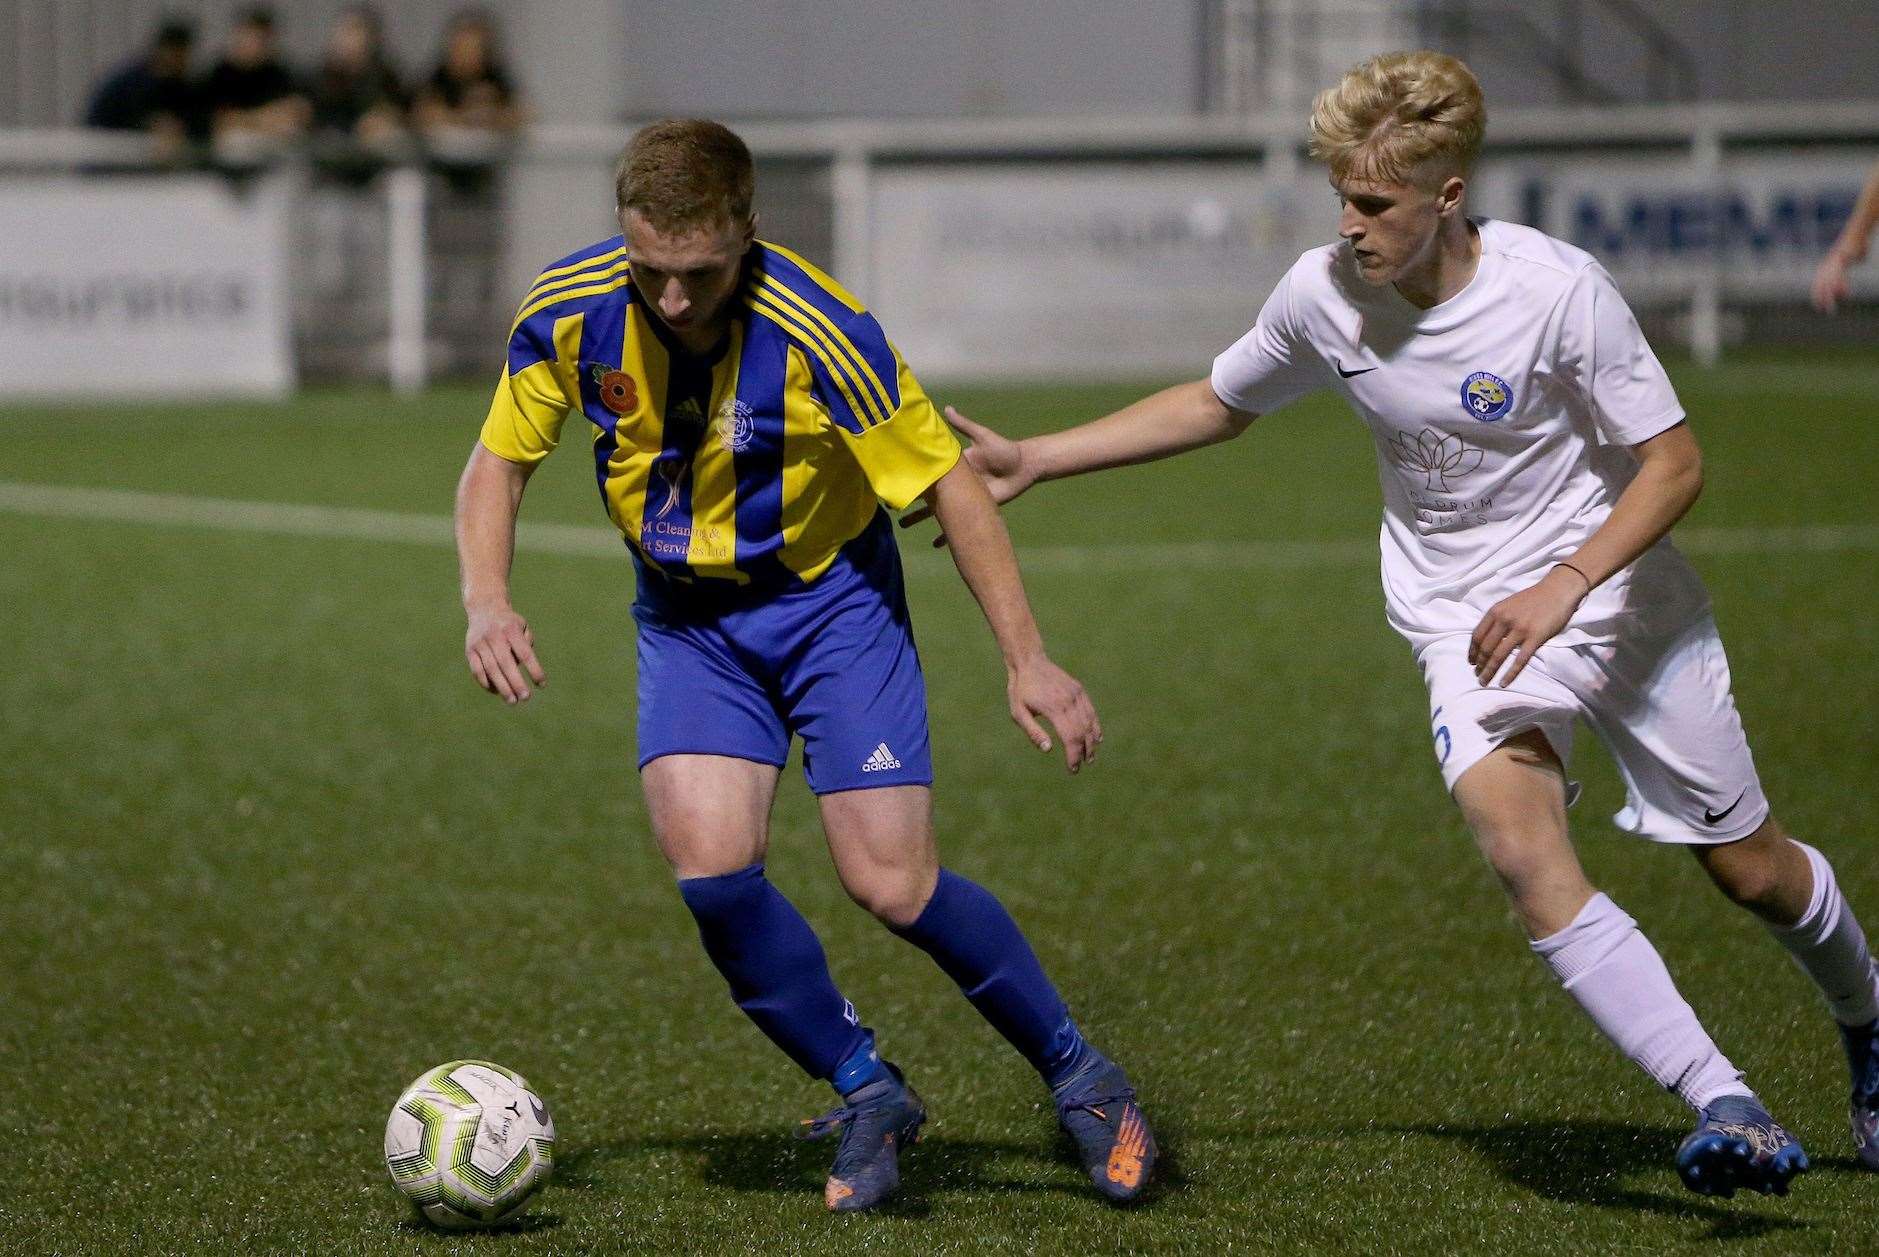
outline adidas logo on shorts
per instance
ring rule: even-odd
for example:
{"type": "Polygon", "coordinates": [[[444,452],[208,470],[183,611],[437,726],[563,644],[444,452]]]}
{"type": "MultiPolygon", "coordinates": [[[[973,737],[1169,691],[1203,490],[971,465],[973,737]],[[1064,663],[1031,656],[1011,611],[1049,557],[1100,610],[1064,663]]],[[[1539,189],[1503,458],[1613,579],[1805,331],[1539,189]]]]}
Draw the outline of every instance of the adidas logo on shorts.
{"type": "Polygon", "coordinates": [[[902,764],[892,753],[884,742],[881,742],[863,763],[860,770],[864,773],[900,769],[902,764]]]}

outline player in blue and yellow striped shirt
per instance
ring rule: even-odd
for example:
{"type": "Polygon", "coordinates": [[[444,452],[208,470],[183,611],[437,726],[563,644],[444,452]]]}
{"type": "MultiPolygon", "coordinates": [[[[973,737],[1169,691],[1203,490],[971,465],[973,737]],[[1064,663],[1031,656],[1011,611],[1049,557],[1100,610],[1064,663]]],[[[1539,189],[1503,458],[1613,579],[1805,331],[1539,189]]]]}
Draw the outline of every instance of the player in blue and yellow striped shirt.
{"type": "Polygon", "coordinates": [[[615,186],[623,233],[545,269],[519,308],[500,385],[458,491],[458,536],[469,628],[465,654],[478,681],[513,704],[545,680],[527,624],[508,601],[516,514],[531,470],[556,447],[570,412],[590,421],[598,490],[637,567],[639,764],[653,828],[710,955],[745,1013],[809,1074],[832,1081],[845,1103],[814,1125],[843,1132],[826,1195],[831,1209],[869,1208],[898,1186],[897,1153],[916,1137],[925,1110],[835,986],[814,931],[763,874],[770,806],[792,736],[803,739],[805,768],[844,889],[895,932],[926,951],[1044,1077],[1095,1185],[1113,1199],[1133,1199],[1146,1183],[1156,1150],[1124,1072],[1085,1042],[1015,922],[989,891],[937,864],[924,688],[887,513],[923,497],[944,526],[958,565],[1005,655],[1012,718],[1046,751],[1054,725],[1072,772],[1093,756],[1101,729],[1082,688],[1045,655],[997,509],[950,432],[873,317],[832,279],[787,249],[754,239],[752,160],[741,140],[714,122],[668,121],[641,130],[621,159],[615,186]]]}

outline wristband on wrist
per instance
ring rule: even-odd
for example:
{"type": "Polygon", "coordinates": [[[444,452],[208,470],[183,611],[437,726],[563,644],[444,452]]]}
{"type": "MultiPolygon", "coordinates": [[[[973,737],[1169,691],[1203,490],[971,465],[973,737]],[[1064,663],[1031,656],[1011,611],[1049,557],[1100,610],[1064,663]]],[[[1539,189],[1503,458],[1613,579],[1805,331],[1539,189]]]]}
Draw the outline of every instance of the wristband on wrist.
{"type": "Polygon", "coordinates": [[[1555,568],[1564,567],[1578,575],[1585,585],[1587,596],[1592,590],[1593,584],[1585,573],[1571,562],[1561,561],[1555,564],[1555,568]]]}

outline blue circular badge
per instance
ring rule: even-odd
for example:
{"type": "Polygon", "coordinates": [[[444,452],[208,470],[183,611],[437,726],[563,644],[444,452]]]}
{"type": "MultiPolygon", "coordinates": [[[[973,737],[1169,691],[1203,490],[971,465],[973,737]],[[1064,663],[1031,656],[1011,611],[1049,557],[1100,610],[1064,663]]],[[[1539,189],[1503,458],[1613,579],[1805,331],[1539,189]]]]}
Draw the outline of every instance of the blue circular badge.
{"type": "Polygon", "coordinates": [[[1494,422],[1507,414],[1514,402],[1512,390],[1504,380],[1489,372],[1477,371],[1468,376],[1462,387],[1461,398],[1471,416],[1485,422],[1494,422]]]}

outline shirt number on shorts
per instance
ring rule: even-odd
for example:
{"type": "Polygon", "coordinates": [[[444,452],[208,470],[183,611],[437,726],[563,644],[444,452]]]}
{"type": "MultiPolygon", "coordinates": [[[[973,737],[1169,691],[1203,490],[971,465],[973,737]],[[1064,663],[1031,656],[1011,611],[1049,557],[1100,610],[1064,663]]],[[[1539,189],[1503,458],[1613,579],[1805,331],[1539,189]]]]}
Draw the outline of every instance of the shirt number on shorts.
{"type": "MultiPolygon", "coordinates": [[[[1438,724],[1434,729],[1434,740],[1437,748],[1438,760],[1438,765],[1444,764],[1452,749],[1452,738],[1447,725],[1438,724]]],[[[1431,719],[1439,720],[1443,709],[1436,708],[1431,719]]]]}

